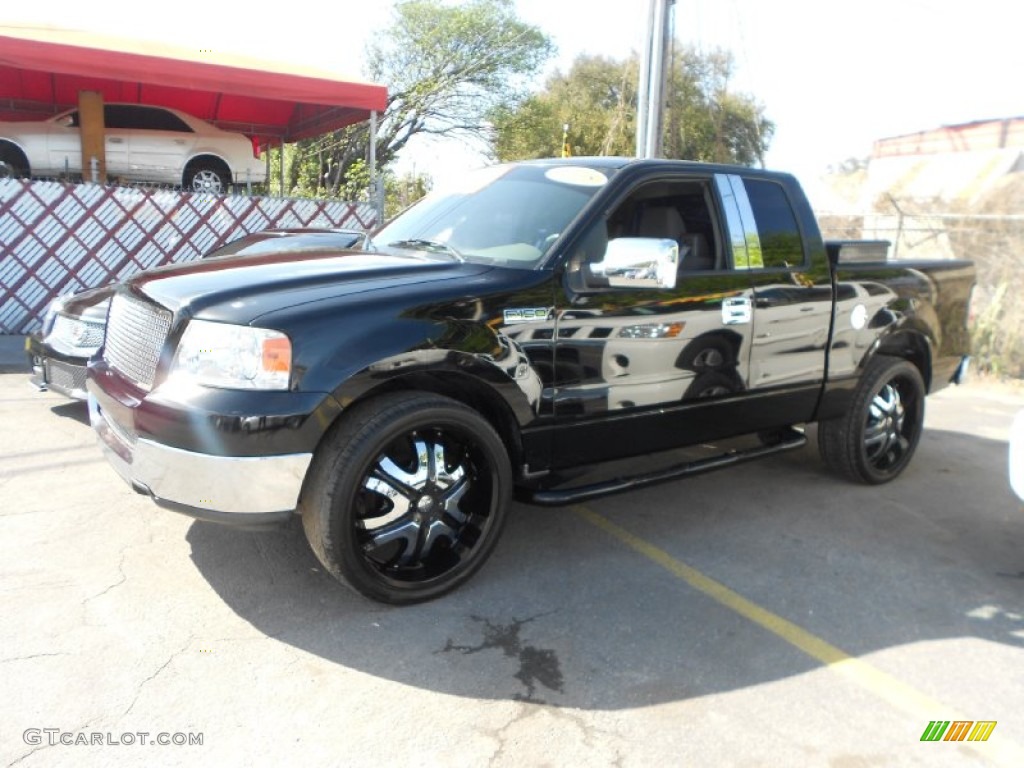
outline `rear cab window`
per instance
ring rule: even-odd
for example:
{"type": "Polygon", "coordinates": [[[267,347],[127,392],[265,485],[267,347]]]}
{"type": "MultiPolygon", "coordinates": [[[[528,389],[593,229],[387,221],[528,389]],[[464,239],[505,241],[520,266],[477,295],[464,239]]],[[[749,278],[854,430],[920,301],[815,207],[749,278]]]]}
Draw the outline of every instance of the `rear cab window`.
{"type": "Polygon", "coordinates": [[[745,177],[744,182],[760,241],[761,266],[765,268],[786,268],[803,266],[805,262],[803,242],[794,212],[784,188],[776,182],[745,177]]]}

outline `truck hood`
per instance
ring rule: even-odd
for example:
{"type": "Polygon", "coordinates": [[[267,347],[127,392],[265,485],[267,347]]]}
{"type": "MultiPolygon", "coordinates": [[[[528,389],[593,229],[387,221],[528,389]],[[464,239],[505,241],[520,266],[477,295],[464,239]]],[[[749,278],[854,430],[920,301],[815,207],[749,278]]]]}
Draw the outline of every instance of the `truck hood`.
{"type": "Polygon", "coordinates": [[[129,287],[177,313],[225,322],[248,323],[260,315],[301,304],[384,288],[393,288],[469,277],[487,271],[491,267],[429,257],[414,251],[401,255],[359,251],[339,251],[331,255],[294,253],[239,257],[229,256],[144,271],[127,282],[129,287]]]}

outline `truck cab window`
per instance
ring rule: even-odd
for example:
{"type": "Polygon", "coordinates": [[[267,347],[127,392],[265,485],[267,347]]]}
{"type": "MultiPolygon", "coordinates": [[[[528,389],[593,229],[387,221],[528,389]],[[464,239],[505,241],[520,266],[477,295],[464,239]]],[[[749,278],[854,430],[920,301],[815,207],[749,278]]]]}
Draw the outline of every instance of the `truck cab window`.
{"type": "Polygon", "coordinates": [[[744,182],[755,221],[759,237],[764,268],[781,267],[795,267],[805,265],[805,256],[801,235],[796,219],[783,187],[779,184],[765,180],[746,178],[744,182]]]}
{"type": "Polygon", "coordinates": [[[715,221],[709,203],[710,197],[706,184],[693,180],[672,182],[662,181],[645,184],[635,190],[581,240],[584,261],[591,263],[602,260],[607,241],[619,238],[654,238],[674,240],[679,246],[679,274],[726,268],[716,233],[715,221]]]}

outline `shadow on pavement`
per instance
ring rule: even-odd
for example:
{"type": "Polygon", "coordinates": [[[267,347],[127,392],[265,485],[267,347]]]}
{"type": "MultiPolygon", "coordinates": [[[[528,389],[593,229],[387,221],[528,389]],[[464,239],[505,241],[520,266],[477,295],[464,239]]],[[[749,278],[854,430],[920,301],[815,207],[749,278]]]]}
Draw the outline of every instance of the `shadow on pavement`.
{"type": "Polygon", "coordinates": [[[82,401],[68,401],[68,402],[53,406],[50,410],[54,414],[60,417],[72,419],[86,426],[90,425],[87,402],[82,401]]]}
{"type": "MultiPolygon", "coordinates": [[[[814,660],[697,591],[569,510],[516,506],[494,557],[468,585],[439,601],[402,609],[374,604],[340,586],[321,569],[306,543],[299,523],[274,533],[245,533],[197,521],[187,532],[195,566],[230,608],[266,635],[350,668],[407,685],[464,697],[542,701],[552,705],[590,709],[631,708],[734,690],[807,672],[820,666],[814,660]]],[[[734,590],[855,656],[919,641],[972,636],[1024,647],[1024,514],[1005,488],[1006,444],[953,432],[926,431],[913,465],[898,482],[875,488],[852,485],[825,472],[813,446],[747,466],[592,502],[588,507],[734,590]],[[979,489],[1006,502],[978,510],[979,489]]]]}

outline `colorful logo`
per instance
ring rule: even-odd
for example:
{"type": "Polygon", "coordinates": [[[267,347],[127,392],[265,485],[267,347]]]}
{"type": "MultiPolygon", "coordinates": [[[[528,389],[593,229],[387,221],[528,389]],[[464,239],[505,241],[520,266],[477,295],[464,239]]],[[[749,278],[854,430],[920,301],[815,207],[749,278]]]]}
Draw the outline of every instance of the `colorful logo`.
{"type": "Polygon", "coordinates": [[[987,741],[997,725],[997,721],[930,721],[921,737],[920,741],[987,741]]]}

